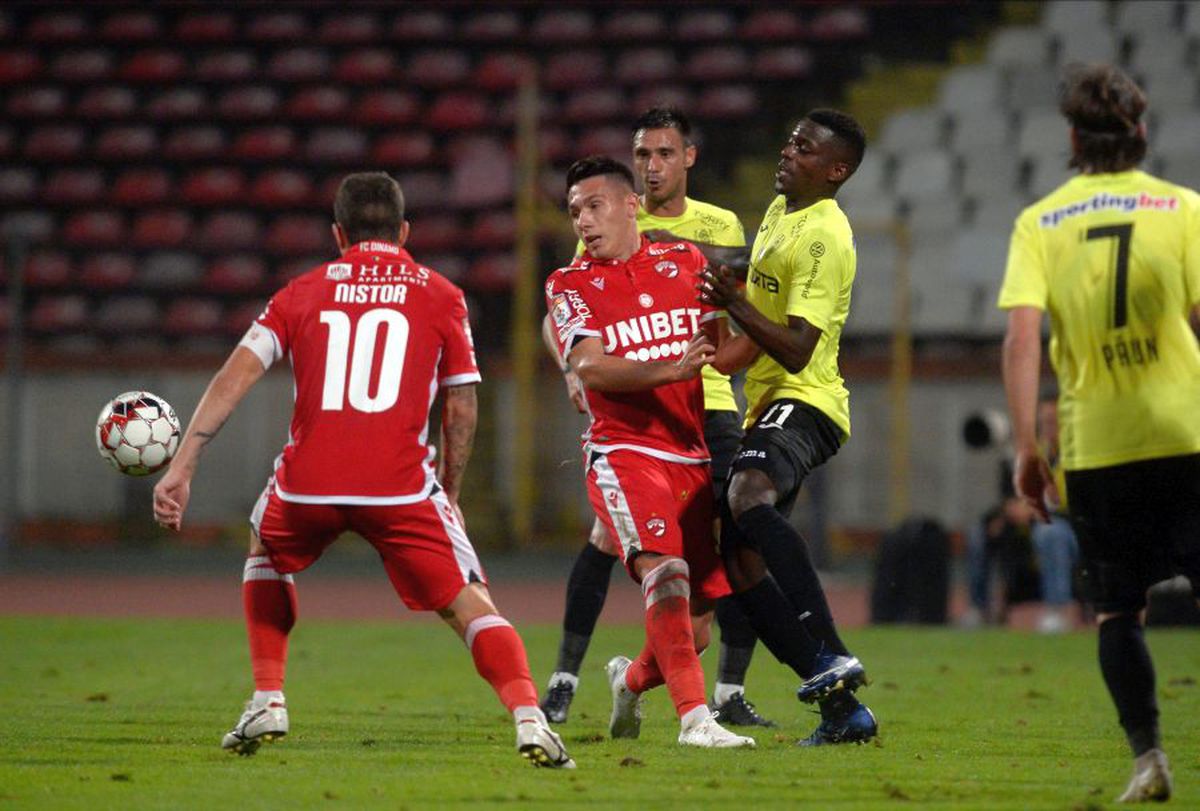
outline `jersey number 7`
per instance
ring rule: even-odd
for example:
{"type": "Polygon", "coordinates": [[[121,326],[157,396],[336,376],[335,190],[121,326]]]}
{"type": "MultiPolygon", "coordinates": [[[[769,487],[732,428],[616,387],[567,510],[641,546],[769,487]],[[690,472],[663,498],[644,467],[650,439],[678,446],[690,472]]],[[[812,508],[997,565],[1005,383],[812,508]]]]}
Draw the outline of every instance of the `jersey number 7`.
{"type": "Polygon", "coordinates": [[[1117,239],[1117,246],[1115,262],[1115,283],[1113,297],[1113,322],[1111,328],[1118,329],[1127,326],[1127,301],[1130,248],[1134,224],[1130,223],[1094,227],[1087,230],[1084,238],[1088,241],[1112,238],[1117,239]]]}

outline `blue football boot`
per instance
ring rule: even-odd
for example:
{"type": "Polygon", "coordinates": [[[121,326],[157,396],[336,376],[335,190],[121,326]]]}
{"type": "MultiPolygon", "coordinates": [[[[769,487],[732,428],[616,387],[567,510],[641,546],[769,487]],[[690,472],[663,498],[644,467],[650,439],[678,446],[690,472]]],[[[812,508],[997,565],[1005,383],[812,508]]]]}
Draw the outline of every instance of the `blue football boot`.
{"type": "MultiPolygon", "coordinates": [[[[870,709],[853,699],[853,704],[847,712],[831,712],[808,737],[796,742],[800,746],[814,746],[849,743],[862,744],[877,736],[878,724],[870,709]]],[[[826,708],[822,707],[822,715],[826,716],[826,708]]]]}
{"type": "Polygon", "coordinates": [[[855,657],[823,652],[817,656],[813,669],[816,673],[804,681],[797,691],[797,698],[804,703],[812,703],[841,690],[852,692],[867,682],[865,671],[860,661],[855,657]]]}

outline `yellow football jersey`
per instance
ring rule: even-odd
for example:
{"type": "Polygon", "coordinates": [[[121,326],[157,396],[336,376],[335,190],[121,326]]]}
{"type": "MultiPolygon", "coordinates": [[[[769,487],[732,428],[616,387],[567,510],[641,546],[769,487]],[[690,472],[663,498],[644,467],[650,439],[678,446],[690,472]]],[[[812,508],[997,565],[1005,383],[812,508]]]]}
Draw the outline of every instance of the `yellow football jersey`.
{"type": "Polygon", "coordinates": [[[850,224],[835,200],[829,197],[793,213],[786,213],[786,200],[781,194],[771,203],[754,241],[747,283],[747,299],[772,322],[786,326],[789,316],[800,316],[823,332],[806,368],[792,375],[765,352],[748,368],[745,386],[747,404],[746,424],[747,428],[770,402],[783,398],[798,399],[819,409],[850,436],[849,398],[838,365],[839,338],[849,312],[852,285],[856,270],[856,253],[850,224]]]}
{"type": "Polygon", "coordinates": [[[999,307],[1033,306],[1049,313],[1051,333],[1049,353],[1058,377],[1062,465],[1067,470],[1091,469],[1154,458],[1200,452],[1200,345],[1189,324],[1189,312],[1200,300],[1200,194],[1139,171],[1077,176],[1021,213],[1014,227],[999,307]]]}
{"type": "MultiPolygon", "coordinates": [[[[685,212],[677,217],[652,216],[639,206],[637,217],[639,231],[665,230],[681,238],[720,247],[740,247],[745,245],[745,236],[743,227],[735,213],[704,202],[685,197],[685,212]]],[[[738,411],[729,378],[710,366],[705,366],[702,371],[705,410],[738,411]]],[[[583,253],[584,247],[581,241],[576,245],[576,257],[583,253]]]]}

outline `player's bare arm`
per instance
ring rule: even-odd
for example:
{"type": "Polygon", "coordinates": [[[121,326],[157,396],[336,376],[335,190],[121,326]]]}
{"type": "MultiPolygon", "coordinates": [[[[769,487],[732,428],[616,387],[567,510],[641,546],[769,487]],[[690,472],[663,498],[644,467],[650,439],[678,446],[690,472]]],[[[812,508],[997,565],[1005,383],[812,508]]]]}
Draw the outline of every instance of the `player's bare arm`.
{"type": "Polygon", "coordinates": [[[154,488],[154,514],[158,523],[167,528],[179,530],[190,494],[190,483],[204,449],[216,436],[249,389],[261,378],[265,371],[262,361],[249,349],[239,346],[233,352],[211,381],[192,417],[176,455],[166,473],[154,488]]]}
{"type": "Polygon", "coordinates": [[[691,379],[699,375],[702,367],[712,361],[715,349],[710,336],[701,329],[690,341],[682,357],[677,361],[654,361],[642,362],[605,354],[600,338],[589,337],[578,342],[570,352],[569,359],[584,386],[591,390],[611,392],[640,391],[691,379]]]}
{"type": "Polygon", "coordinates": [[[1015,455],[1014,466],[1014,489],[1031,507],[1042,521],[1050,520],[1044,497],[1050,495],[1055,502],[1058,498],[1050,469],[1039,448],[1036,435],[1036,411],[1041,364],[1041,331],[1042,311],[1038,308],[1026,306],[1010,309],[1002,356],[1004,382],[1009,410],[1012,417],[1015,455]]]}
{"type": "Polygon", "coordinates": [[[749,338],[790,373],[795,374],[806,367],[821,337],[822,331],[801,317],[789,316],[787,326],[773,323],[746,300],[744,291],[739,288],[733,271],[726,265],[714,270],[710,267],[702,271],[698,289],[701,301],[725,309],[749,338]]]}
{"type": "Polygon", "coordinates": [[[569,398],[576,408],[578,413],[586,413],[586,406],[582,385],[576,373],[560,354],[555,336],[553,324],[549,314],[543,317],[541,333],[544,344],[563,374],[569,398]]]}
{"type": "Polygon", "coordinates": [[[438,473],[438,479],[449,500],[456,504],[460,495],[463,476],[472,451],[477,422],[478,412],[476,388],[474,384],[448,387],[444,392],[443,399],[441,432],[442,436],[442,450],[438,473]]]}

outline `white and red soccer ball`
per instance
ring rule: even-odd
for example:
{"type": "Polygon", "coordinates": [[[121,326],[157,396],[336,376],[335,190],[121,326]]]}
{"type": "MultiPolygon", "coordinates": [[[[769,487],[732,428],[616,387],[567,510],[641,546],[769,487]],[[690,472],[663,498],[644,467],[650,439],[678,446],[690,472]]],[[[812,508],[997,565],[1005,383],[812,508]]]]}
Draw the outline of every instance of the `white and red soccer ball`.
{"type": "Polygon", "coordinates": [[[180,423],[172,407],[161,397],[145,391],[131,391],[120,394],[104,407],[97,420],[96,441],[100,455],[122,473],[133,476],[143,476],[156,472],[168,464],[178,448],[181,437],[180,423]]]}

